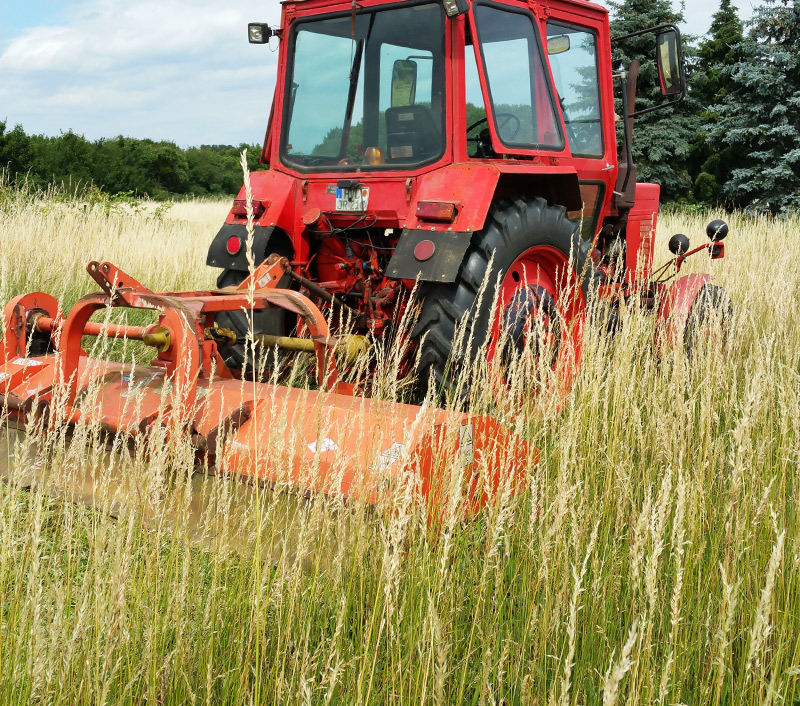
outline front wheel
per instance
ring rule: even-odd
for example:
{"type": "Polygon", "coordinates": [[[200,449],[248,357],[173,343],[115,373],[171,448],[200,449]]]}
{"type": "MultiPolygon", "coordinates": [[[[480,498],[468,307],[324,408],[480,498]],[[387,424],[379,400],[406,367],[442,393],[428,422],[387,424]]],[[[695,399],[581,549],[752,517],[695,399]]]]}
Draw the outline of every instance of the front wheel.
{"type": "Polygon", "coordinates": [[[684,333],[684,349],[689,360],[702,349],[713,350],[723,354],[728,341],[733,313],[733,307],[728,291],[717,285],[707,282],[699,291],[690,309],[684,333]]]}
{"type": "Polygon", "coordinates": [[[580,358],[581,326],[585,316],[587,297],[595,272],[589,255],[590,243],[580,238],[579,224],[568,219],[564,207],[550,206],[541,198],[518,197],[497,202],[487,216],[485,228],[474,234],[455,282],[446,285],[427,284],[420,293],[423,303],[412,337],[420,341],[419,372],[421,392],[427,390],[430,381],[442,391],[463,395],[469,387],[469,371],[478,354],[484,347],[490,360],[499,358],[502,365],[527,350],[540,357],[545,356],[546,365],[574,367],[580,358]]]}

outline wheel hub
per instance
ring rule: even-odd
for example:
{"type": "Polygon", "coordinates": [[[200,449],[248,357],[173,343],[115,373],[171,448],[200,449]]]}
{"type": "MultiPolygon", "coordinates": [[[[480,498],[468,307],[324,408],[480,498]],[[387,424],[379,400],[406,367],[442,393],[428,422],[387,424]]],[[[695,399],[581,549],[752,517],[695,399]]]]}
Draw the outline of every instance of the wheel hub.
{"type": "Polygon", "coordinates": [[[502,330],[506,338],[504,358],[508,358],[511,354],[522,355],[525,349],[526,339],[532,336],[533,340],[531,345],[534,355],[540,358],[547,357],[547,365],[552,366],[557,358],[561,336],[561,322],[557,312],[555,298],[542,285],[526,285],[517,290],[503,311],[502,330]]]}

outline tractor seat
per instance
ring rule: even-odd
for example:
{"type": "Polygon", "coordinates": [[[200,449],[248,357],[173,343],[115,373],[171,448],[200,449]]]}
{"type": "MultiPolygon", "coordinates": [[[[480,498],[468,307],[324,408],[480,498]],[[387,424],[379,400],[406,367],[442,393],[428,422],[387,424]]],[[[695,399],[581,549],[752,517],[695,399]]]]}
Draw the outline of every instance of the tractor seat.
{"type": "Polygon", "coordinates": [[[438,156],[442,151],[442,137],[441,128],[429,106],[419,104],[400,107],[398,106],[388,108],[385,113],[388,151],[387,162],[400,163],[420,162],[438,156]]]}

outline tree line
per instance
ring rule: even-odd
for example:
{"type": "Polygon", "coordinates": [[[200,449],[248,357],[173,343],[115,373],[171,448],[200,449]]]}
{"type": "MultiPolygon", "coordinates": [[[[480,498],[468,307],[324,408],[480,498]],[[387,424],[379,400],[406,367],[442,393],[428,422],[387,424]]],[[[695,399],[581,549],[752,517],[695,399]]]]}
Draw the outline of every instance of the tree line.
{"type": "Polygon", "coordinates": [[[90,141],[70,130],[58,136],[27,135],[20,124],[9,130],[5,122],[0,121],[0,169],[5,169],[11,180],[24,181],[34,188],[43,188],[53,184],[72,190],[79,190],[94,185],[111,194],[125,193],[162,200],[179,196],[229,196],[237,193],[242,185],[241,151],[246,148],[248,165],[251,171],[261,168],[258,162],[261,150],[259,145],[206,145],[184,149],[171,142],[123,137],[90,141]]]}
{"type": "MultiPolygon", "coordinates": [[[[688,96],[683,103],[635,119],[633,155],[639,170],[639,180],[661,183],[663,200],[718,205],[774,214],[800,210],[800,0],[766,0],[753,10],[752,19],[743,23],[732,0],[721,0],[706,38],[685,37],[688,96]]],[[[660,24],[684,22],[682,12],[674,10],[669,0],[617,0],[613,2],[612,37],[660,24]]],[[[656,77],[652,37],[640,36],[612,44],[613,58],[620,69],[628,66],[633,58],[641,60],[641,83],[654,88],[639,92],[635,109],[644,109],[661,101],[656,77]]]]}
{"type": "MultiPolygon", "coordinates": [[[[764,0],[747,23],[743,23],[732,0],[721,0],[707,37],[684,36],[688,93],[683,103],[635,118],[633,152],[640,181],[654,181],[662,186],[662,200],[737,208],[774,213],[800,209],[800,0],[764,0]]],[[[247,146],[250,169],[256,169],[260,148],[254,145],[226,146],[217,145],[182,149],[173,143],[120,137],[92,142],[70,131],[55,137],[27,135],[19,124],[10,130],[0,121],[0,168],[39,185],[54,183],[92,183],[109,192],[128,192],[160,199],[176,195],[232,195],[241,186],[240,150],[247,146]]],[[[666,23],[682,23],[685,17],[667,0],[612,0],[611,37],[666,23]]],[[[637,111],[662,102],[657,84],[653,36],[643,35],[611,44],[616,69],[626,69],[635,58],[641,62],[637,111]]]]}

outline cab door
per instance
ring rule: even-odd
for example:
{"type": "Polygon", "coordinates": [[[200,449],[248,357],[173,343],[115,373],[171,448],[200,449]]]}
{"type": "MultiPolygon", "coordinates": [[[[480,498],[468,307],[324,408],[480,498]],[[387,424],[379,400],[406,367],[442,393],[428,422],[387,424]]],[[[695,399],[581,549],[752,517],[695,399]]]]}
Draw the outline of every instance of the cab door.
{"type": "Polygon", "coordinates": [[[582,236],[588,240],[592,239],[600,228],[603,214],[607,212],[617,175],[617,157],[611,77],[611,57],[608,43],[600,39],[608,36],[607,15],[598,13],[597,17],[578,15],[566,8],[550,7],[547,18],[541,21],[547,40],[547,55],[565,127],[566,138],[579,179],[584,207],[582,211],[569,213],[572,218],[582,218],[582,236]]]}

